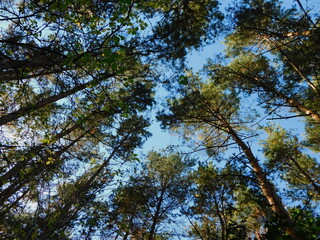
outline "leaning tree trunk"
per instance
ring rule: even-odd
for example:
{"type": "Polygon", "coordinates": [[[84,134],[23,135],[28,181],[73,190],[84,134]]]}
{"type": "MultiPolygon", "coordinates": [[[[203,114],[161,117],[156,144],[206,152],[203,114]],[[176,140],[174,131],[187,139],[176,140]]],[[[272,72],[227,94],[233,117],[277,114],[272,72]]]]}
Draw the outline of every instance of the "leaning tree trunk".
{"type": "MultiPolygon", "coordinates": [[[[86,83],[80,84],[68,90],[52,96],[43,99],[36,103],[31,103],[24,107],[20,108],[20,109],[0,117],[0,126],[6,124],[30,113],[34,111],[38,110],[62,99],[72,95],[93,85],[97,84],[99,80],[95,79],[86,83]]],[[[112,74],[105,76],[111,78],[112,74]]]]}
{"type": "Polygon", "coordinates": [[[275,95],[280,99],[281,99],[293,109],[298,112],[304,115],[308,116],[313,119],[313,121],[320,123],[320,113],[316,110],[310,108],[305,105],[297,100],[281,92],[269,84],[265,83],[262,78],[255,77],[249,78],[247,76],[236,71],[231,71],[229,72],[237,75],[242,78],[246,78],[247,79],[258,87],[263,89],[266,93],[267,92],[271,93],[275,95]]]}
{"type": "Polygon", "coordinates": [[[302,239],[298,235],[296,230],[295,225],[288,212],[284,207],[282,203],[281,199],[276,192],[273,185],[269,180],[266,175],[259,163],[258,159],[255,157],[250,148],[239,136],[229,123],[224,117],[224,116],[217,111],[216,113],[218,119],[226,129],[226,130],[242,150],[245,154],[254,172],[261,190],[263,194],[267,200],[273,212],[277,214],[281,218],[286,230],[287,234],[291,236],[295,240],[302,239]]]}

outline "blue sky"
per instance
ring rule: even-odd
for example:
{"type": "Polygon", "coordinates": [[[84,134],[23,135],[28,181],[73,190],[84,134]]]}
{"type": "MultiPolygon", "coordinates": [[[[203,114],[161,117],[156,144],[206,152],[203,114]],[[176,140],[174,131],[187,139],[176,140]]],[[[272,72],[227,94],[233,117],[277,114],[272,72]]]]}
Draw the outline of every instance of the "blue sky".
{"type": "MultiPolygon", "coordinates": [[[[148,139],[145,144],[141,152],[146,153],[152,149],[158,150],[167,146],[171,144],[178,144],[180,139],[176,136],[165,131],[160,129],[160,124],[153,118],[153,123],[149,129],[153,136],[148,139]]],[[[222,53],[224,48],[223,39],[217,40],[215,44],[208,45],[199,51],[193,51],[189,54],[187,59],[188,63],[188,68],[191,68],[194,72],[199,71],[209,58],[213,58],[217,54],[222,53]]],[[[274,122],[289,130],[293,131],[297,136],[302,137],[303,131],[303,120],[299,118],[292,118],[292,119],[272,121],[264,119],[261,123],[265,125],[265,124],[269,123],[274,122]]],[[[319,10],[320,6],[319,0],[306,0],[301,2],[305,9],[310,10],[312,15],[312,12],[316,12],[319,10]]],[[[284,0],[283,3],[284,6],[290,6],[297,2],[294,0],[284,0]]],[[[223,9],[229,5],[231,1],[227,0],[222,2],[221,9],[223,9]]],[[[264,117],[263,112],[261,112],[262,116],[260,117],[264,117]]],[[[289,116],[294,114],[292,113],[288,113],[289,116]]],[[[161,93],[156,97],[161,97],[161,93]]],[[[155,113],[153,112],[153,116],[154,118],[155,113]]]]}
{"type": "MultiPolygon", "coordinates": [[[[146,154],[149,150],[157,150],[162,149],[169,145],[179,145],[181,139],[176,135],[167,131],[161,129],[160,123],[156,121],[155,116],[156,109],[151,113],[152,124],[149,130],[153,135],[147,140],[142,149],[138,150],[138,153],[146,154]]],[[[187,60],[187,67],[192,69],[195,72],[200,71],[203,65],[207,63],[208,59],[213,58],[217,54],[222,53],[225,47],[223,43],[222,44],[223,38],[222,40],[218,40],[213,44],[209,45],[205,47],[199,51],[193,51],[188,55],[187,60]]],[[[301,138],[304,131],[303,120],[302,118],[294,118],[283,120],[276,120],[274,121],[268,120],[267,121],[268,117],[261,121],[261,125],[273,124],[273,123],[281,125],[284,128],[294,133],[301,138]]],[[[258,138],[252,139],[252,146],[253,150],[259,158],[263,158],[261,151],[258,149],[261,149],[260,143],[261,139],[265,138],[266,134],[261,133],[258,138]]],[[[156,95],[156,100],[164,96],[164,90],[160,90],[156,95]]],[[[265,115],[262,109],[258,110],[261,115],[256,121],[266,116],[265,115]]],[[[186,151],[190,151],[190,149],[183,147],[179,150],[186,151]]],[[[287,112],[287,115],[293,115],[295,114],[287,112]]],[[[252,98],[251,101],[255,101],[252,98]]],[[[255,104],[253,102],[252,106],[255,104]]]]}
{"type": "MultiPolygon", "coordinates": [[[[179,144],[179,137],[167,131],[162,130],[159,123],[155,119],[155,113],[153,110],[152,114],[152,118],[153,122],[149,130],[152,134],[152,137],[149,138],[144,145],[142,151],[144,154],[153,149],[158,150],[164,148],[169,145],[175,145],[179,144]]],[[[205,47],[199,51],[194,51],[189,54],[187,58],[188,64],[188,68],[192,68],[193,71],[199,71],[211,56],[212,57],[223,50],[223,45],[218,42],[216,43],[205,47]]],[[[163,92],[161,89],[159,94],[158,92],[156,98],[160,98],[163,96],[163,92]]]]}

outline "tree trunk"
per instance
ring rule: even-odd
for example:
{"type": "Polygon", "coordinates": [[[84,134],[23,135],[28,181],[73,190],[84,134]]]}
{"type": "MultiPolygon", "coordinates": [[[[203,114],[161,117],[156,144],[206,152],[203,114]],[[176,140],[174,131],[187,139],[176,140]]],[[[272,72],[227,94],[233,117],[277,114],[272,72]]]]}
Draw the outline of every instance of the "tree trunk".
{"type": "Polygon", "coordinates": [[[158,222],[158,220],[160,213],[163,200],[163,198],[165,191],[165,185],[162,189],[160,196],[158,200],[157,206],[156,207],[156,211],[153,217],[153,221],[150,229],[149,236],[149,240],[153,240],[155,233],[155,229],[158,222]]]}
{"type": "Polygon", "coordinates": [[[273,212],[274,212],[281,218],[286,229],[287,234],[288,234],[293,238],[291,239],[297,240],[302,239],[297,235],[297,231],[294,225],[295,225],[288,212],[282,204],[281,198],[277,194],[272,183],[268,180],[265,173],[259,163],[257,159],[252,152],[249,146],[245,143],[243,141],[238,135],[229,123],[224,117],[224,116],[220,114],[218,110],[214,112],[216,112],[218,120],[223,124],[227,131],[245,154],[256,176],[261,190],[263,194],[266,198],[273,212]]]}
{"type": "MultiPolygon", "coordinates": [[[[20,108],[20,109],[10,113],[1,117],[0,118],[0,126],[15,120],[34,111],[38,110],[46,106],[71,95],[75,93],[85,89],[91,85],[96,84],[98,80],[93,80],[91,81],[86,83],[80,84],[76,86],[71,89],[53,96],[51,96],[33,104],[29,104],[28,106],[20,108]]],[[[107,78],[112,76],[112,74],[108,74],[107,76],[103,76],[107,78]]]]}
{"type": "MultiPolygon", "coordinates": [[[[96,178],[102,171],[104,169],[109,165],[110,161],[117,153],[122,143],[126,140],[126,136],[113,150],[108,157],[100,166],[89,179],[85,182],[81,182],[82,180],[80,177],[75,185],[75,186],[80,187],[73,192],[74,199],[70,199],[64,204],[65,208],[59,212],[59,217],[55,219],[55,223],[51,223],[51,229],[47,232],[43,233],[42,236],[39,236],[39,239],[43,240],[50,239],[51,235],[58,230],[66,226],[75,218],[77,214],[85,204],[81,204],[72,212],[70,212],[71,207],[75,204],[80,201],[83,195],[90,187],[96,179],[96,178]]],[[[106,182],[102,182],[101,185],[102,185],[106,182]]],[[[126,239],[127,237],[123,238],[126,239]]]]}
{"type": "Polygon", "coordinates": [[[320,123],[320,115],[318,112],[314,111],[302,104],[290,97],[280,92],[274,88],[270,86],[265,84],[266,83],[260,83],[262,82],[258,80],[260,79],[255,79],[255,81],[259,82],[259,85],[263,88],[270,92],[275,94],[280,98],[282,99],[293,108],[297,109],[300,112],[307,115],[313,119],[315,121],[320,123]]]}
{"type": "MultiPolygon", "coordinates": [[[[305,80],[310,87],[318,94],[319,94],[319,89],[310,81],[306,75],[302,73],[302,72],[298,67],[289,57],[279,45],[278,47],[278,44],[268,38],[265,38],[265,40],[274,46],[287,61],[293,68],[301,77],[301,78],[305,80]]],[[[307,32],[309,32],[308,30],[307,32]]]]}
{"type": "Polygon", "coordinates": [[[85,136],[86,132],[74,140],[68,145],[64,147],[55,153],[46,157],[42,162],[38,162],[32,167],[31,171],[25,174],[24,174],[22,178],[19,176],[19,172],[16,173],[18,178],[18,179],[5,189],[0,193],[0,206],[1,206],[13,195],[29,182],[30,178],[33,178],[37,176],[42,173],[45,168],[51,168],[55,165],[57,165],[57,163],[55,162],[51,164],[47,165],[46,162],[49,158],[56,159],[57,159],[71,147],[77,143],[81,138],[85,136]]]}
{"type": "Polygon", "coordinates": [[[292,156],[290,159],[300,172],[308,181],[312,186],[314,189],[318,194],[320,197],[320,187],[314,180],[307,171],[304,170],[296,160],[292,156]]]}
{"type": "Polygon", "coordinates": [[[14,59],[8,56],[4,53],[0,53],[1,58],[0,63],[0,77],[1,81],[10,81],[15,80],[26,79],[30,78],[28,73],[37,73],[41,72],[45,75],[51,72],[60,73],[65,70],[64,64],[67,59],[68,58],[57,50],[53,50],[49,48],[44,47],[40,47],[34,44],[28,43],[23,43],[11,40],[5,39],[1,39],[0,42],[14,49],[22,49],[25,51],[24,55],[24,59],[14,59]]]}
{"type": "Polygon", "coordinates": [[[315,121],[320,123],[320,114],[316,111],[314,111],[296,100],[282,93],[270,85],[266,84],[263,80],[256,77],[254,78],[248,78],[248,76],[242,74],[236,71],[231,71],[230,73],[236,74],[240,77],[252,82],[257,86],[262,88],[263,89],[267,92],[274,94],[278,97],[283,100],[291,107],[299,112],[304,114],[310,117],[315,121]]]}
{"type": "MultiPolygon", "coordinates": [[[[23,169],[30,162],[31,158],[32,160],[33,154],[37,154],[43,150],[48,146],[46,143],[43,143],[38,145],[32,149],[24,155],[25,160],[17,162],[15,166],[1,176],[0,177],[0,182],[1,184],[5,184],[5,182],[9,181],[9,179],[19,174],[19,170],[23,169]]],[[[54,142],[66,136],[81,126],[80,124],[76,124],[66,130],[61,132],[52,138],[54,142]]]]}
{"type": "Polygon", "coordinates": [[[226,223],[224,220],[224,219],[219,209],[219,205],[217,201],[216,197],[214,197],[214,202],[218,217],[220,222],[221,228],[221,239],[223,240],[227,240],[226,223]]]}

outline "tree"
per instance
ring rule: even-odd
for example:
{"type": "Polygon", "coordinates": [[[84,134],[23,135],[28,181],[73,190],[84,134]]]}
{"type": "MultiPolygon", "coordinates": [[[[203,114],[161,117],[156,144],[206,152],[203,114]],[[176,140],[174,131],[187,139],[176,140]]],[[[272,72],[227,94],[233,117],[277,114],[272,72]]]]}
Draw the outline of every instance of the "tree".
{"type": "Polygon", "coordinates": [[[283,129],[279,127],[277,128],[269,127],[267,130],[269,135],[264,144],[264,153],[268,159],[267,164],[269,169],[279,174],[280,173],[282,178],[285,180],[294,188],[300,189],[308,192],[308,195],[314,195],[315,198],[318,198],[320,194],[319,181],[316,179],[319,175],[319,168],[317,160],[304,152],[303,145],[298,139],[298,138],[287,132],[283,129]]]}
{"type": "Polygon", "coordinates": [[[189,77],[189,85],[180,90],[181,98],[173,99],[168,107],[171,111],[168,113],[162,113],[159,118],[162,119],[164,126],[169,126],[175,128],[182,128],[185,133],[193,136],[199,134],[205,140],[204,144],[208,149],[213,148],[222,148],[234,144],[238,146],[241,154],[245,156],[263,195],[268,203],[271,210],[280,217],[287,232],[293,239],[299,239],[298,232],[289,213],[285,208],[280,197],[257,158],[252,151],[250,147],[245,141],[243,135],[240,131],[246,126],[241,123],[241,115],[237,112],[240,106],[239,99],[236,89],[231,88],[228,84],[228,80],[222,81],[229,76],[224,74],[219,71],[211,75],[207,83],[202,83],[198,77],[189,77]]]}
{"type": "Polygon", "coordinates": [[[232,9],[232,13],[235,18],[235,24],[234,29],[227,38],[228,50],[228,55],[237,59],[227,67],[227,71],[234,76],[237,86],[250,93],[258,93],[260,101],[270,111],[274,111],[288,107],[298,114],[290,117],[305,117],[310,134],[313,127],[316,132],[318,124],[320,120],[318,100],[319,96],[319,73],[317,68],[319,59],[319,27],[317,23],[319,20],[319,15],[310,13],[309,9],[305,9],[300,1],[296,0],[296,6],[286,8],[277,1],[246,1],[237,8],[232,9]]]}
{"type": "Polygon", "coordinates": [[[125,240],[131,235],[131,239],[168,239],[172,233],[166,229],[164,224],[167,222],[175,224],[180,206],[184,204],[187,196],[190,185],[190,177],[189,172],[192,165],[194,164],[192,159],[184,158],[181,154],[174,152],[168,147],[160,152],[150,151],[147,157],[147,161],[138,168],[135,166],[136,175],[131,176],[126,183],[119,186],[114,193],[112,200],[112,210],[110,214],[112,217],[110,224],[114,224],[116,228],[115,232],[125,240]]]}
{"type": "MultiPolygon", "coordinates": [[[[191,235],[198,239],[221,239],[225,240],[230,239],[246,239],[253,229],[248,228],[250,224],[254,224],[251,217],[254,213],[256,221],[258,211],[264,212],[254,200],[253,194],[248,198],[244,198],[242,202],[240,198],[246,194],[242,193],[249,192],[253,193],[255,189],[255,183],[249,185],[250,177],[245,175],[243,169],[236,169],[237,167],[231,163],[223,169],[219,170],[211,162],[207,165],[200,165],[198,169],[194,174],[194,181],[196,185],[193,190],[194,194],[194,203],[191,207],[189,215],[196,219],[192,224],[191,235]]],[[[260,223],[257,228],[260,230],[260,223]]]]}
{"type": "Polygon", "coordinates": [[[319,14],[305,8],[300,1],[296,1],[296,5],[286,7],[277,1],[248,0],[239,3],[228,9],[231,22],[226,40],[226,54],[210,61],[204,69],[207,80],[203,80],[189,73],[179,78],[182,85],[178,91],[178,96],[169,100],[168,109],[159,115],[163,125],[177,130],[180,134],[184,134],[188,140],[199,137],[198,145],[205,148],[210,158],[226,150],[230,151],[233,144],[238,146],[240,153],[234,152],[235,156],[242,155],[248,160],[244,162],[240,157],[238,164],[248,164],[253,172],[263,194],[269,203],[270,208],[275,214],[274,223],[288,234],[293,239],[299,239],[308,234],[308,227],[297,224],[294,215],[294,207],[284,207],[281,197],[299,202],[307,207],[316,208],[318,197],[319,184],[318,159],[317,153],[319,149],[318,145],[319,107],[319,71],[314,63],[318,62],[319,44],[319,14]],[[281,129],[265,128],[269,134],[269,138],[264,141],[264,152],[267,159],[263,162],[256,157],[247,140],[254,129],[250,128],[246,121],[255,125],[253,121],[243,114],[245,110],[247,115],[251,109],[244,104],[244,99],[249,97],[264,108],[268,115],[273,115],[272,120],[296,118],[304,118],[306,138],[301,140],[281,129]],[[280,176],[283,181],[288,184],[286,188],[287,193],[279,192],[271,182],[271,178],[278,182],[276,176],[280,176]],[[287,110],[296,114],[287,117],[287,110]]]}
{"type": "Polygon", "coordinates": [[[220,2],[205,0],[162,0],[158,1],[126,0],[115,1],[97,0],[5,0],[0,3],[0,182],[0,232],[5,239],[88,239],[95,238],[170,239],[173,235],[166,227],[183,214],[190,219],[190,237],[207,239],[232,239],[252,237],[259,239],[317,239],[319,188],[319,173],[318,168],[320,107],[319,102],[319,14],[296,0],[292,6],[273,0],[248,0],[240,1],[227,9],[225,16],[218,8],[220,2]],[[164,83],[174,97],[168,100],[167,108],[158,116],[164,126],[176,131],[190,144],[196,144],[197,150],[205,149],[210,162],[218,167],[203,163],[190,175],[191,161],[182,161],[182,155],[166,150],[150,153],[148,159],[138,164],[135,149],[150,135],[147,130],[149,123],[148,112],[154,104],[154,88],[158,82],[164,83]],[[226,50],[224,54],[209,61],[200,74],[182,73],[188,51],[199,48],[219,35],[225,36],[226,50]],[[305,128],[304,136],[297,136],[286,129],[273,124],[264,124],[264,118],[271,120],[303,119],[305,128]],[[165,79],[159,74],[164,68],[179,76],[175,82],[165,79]],[[122,164],[131,162],[136,166],[124,174],[121,170],[122,164]],[[258,121],[255,115],[262,114],[262,106],[267,116],[258,121]],[[263,140],[260,155],[255,140],[263,140]],[[247,98],[253,102],[254,112],[246,102],[247,98]]]}
{"type": "MultiPolygon", "coordinates": [[[[84,0],[29,1],[1,1],[0,6],[0,91],[1,113],[0,117],[1,135],[0,155],[2,159],[0,167],[0,197],[1,227],[4,237],[20,239],[28,238],[39,239],[55,238],[68,239],[75,223],[93,206],[104,207],[104,202],[97,199],[99,191],[104,191],[110,182],[114,173],[109,168],[110,163],[116,159],[124,161],[134,158],[134,149],[140,146],[149,135],[146,129],[149,125],[148,117],[143,114],[153,105],[153,88],[155,84],[155,62],[168,51],[172,53],[164,62],[173,61],[177,62],[185,56],[186,49],[199,48],[208,29],[214,30],[219,18],[216,1],[172,1],[92,1],[84,0]],[[172,27],[178,22],[188,18],[188,24],[180,24],[179,30],[172,27]],[[176,38],[182,32],[193,37],[176,38]],[[217,16],[215,23],[209,21],[213,16],[217,16]]],[[[89,229],[97,227],[92,224],[89,229]]]]}
{"type": "MultiPolygon", "coordinates": [[[[308,209],[301,209],[301,206],[297,206],[289,210],[291,214],[295,220],[297,225],[299,225],[300,229],[304,229],[304,236],[303,234],[304,239],[319,239],[319,215],[312,210],[308,209]]],[[[282,239],[291,239],[284,233],[283,228],[279,227],[282,224],[279,224],[279,219],[275,218],[270,219],[265,223],[268,230],[265,234],[262,235],[262,239],[275,239],[273,238],[282,239]]]]}

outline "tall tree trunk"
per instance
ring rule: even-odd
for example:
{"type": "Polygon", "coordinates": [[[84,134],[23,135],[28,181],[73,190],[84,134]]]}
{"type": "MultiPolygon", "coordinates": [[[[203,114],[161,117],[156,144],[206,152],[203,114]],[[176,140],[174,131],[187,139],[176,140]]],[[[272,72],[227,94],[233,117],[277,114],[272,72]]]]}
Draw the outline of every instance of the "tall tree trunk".
{"type": "Polygon", "coordinates": [[[266,198],[273,212],[275,212],[282,220],[288,234],[295,240],[299,240],[301,239],[298,235],[296,230],[295,225],[288,212],[284,207],[282,203],[281,199],[277,194],[272,183],[270,182],[262,168],[259,163],[258,159],[254,155],[251,150],[249,146],[245,143],[243,141],[222,114],[219,113],[219,109],[215,111],[218,119],[225,128],[228,133],[238,145],[242,150],[245,154],[255,174],[259,184],[261,190],[263,194],[266,198]]]}
{"type": "Polygon", "coordinates": [[[32,170],[20,177],[18,171],[18,179],[10,185],[5,189],[1,191],[0,196],[0,206],[2,206],[8,199],[9,198],[20,190],[24,186],[29,182],[30,182],[30,178],[33,178],[37,176],[42,173],[45,168],[51,168],[61,162],[57,160],[55,161],[58,161],[48,165],[46,162],[49,158],[56,159],[57,159],[71,147],[74,145],[82,138],[87,134],[85,133],[84,133],[74,140],[69,144],[61,149],[55,153],[48,156],[41,162],[37,162],[31,169],[32,170]]]}
{"type": "Polygon", "coordinates": [[[320,197],[320,187],[316,182],[305,169],[302,168],[295,158],[291,157],[290,158],[290,159],[299,171],[307,180],[312,186],[314,189],[318,194],[320,197]]]}
{"type": "MultiPolygon", "coordinates": [[[[0,184],[4,184],[12,178],[18,176],[20,170],[24,168],[27,164],[30,164],[30,160],[32,159],[34,154],[37,154],[45,149],[48,145],[47,143],[43,143],[36,146],[29,151],[24,155],[24,159],[23,161],[19,161],[9,170],[1,176],[0,177],[0,184]]],[[[66,136],[81,126],[80,124],[76,124],[71,127],[61,132],[52,138],[53,143],[66,136]]]]}
{"type": "MultiPolygon", "coordinates": [[[[70,210],[76,203],[81,202],[83,194],[90,189],[90,186],[97,180],[97,176],[108,166],[111,160],[117,153],[119,149],[127,137],[125,137],[113,150],[108,157],[99,167],[92,175],[89,179],[84,182],[82,178],[79,178],[75,186],[78,187],[73,194],[73,199],[69,199],[64,205],[65,207],[59,211],[59,215],[54,222],[49,224],[53,227],[46,232],[39,236],[39,240],[43,240],[50,239],[51,235],[58,230],[67,226],[75,218],[77,213],[84,207],[86,203],[80,204],[77,208],[70,212],[70,210]]],[[[99,183],[102,187],[105,182],[103,181],[99,183]]],[[[83,178],[86,179],[86,177],[83,178]]]]}
{"type": "Polygon", "coordinates": [[[165,191],[165,186],[164,186],[161,191],[160,198],[159,196],[158,202],[156,206],[156,211],[153,217],[153,219],[149,234],[149,240],[153,240],[155,233],[156,226],[158,222],[161,209],[161,207],[163,202],[163,198],[165,191]]]}
{"type": "Polygon", "coordinates": [[[294,109],[295,109],[299,112],[304,114],[310,117],[315,121],[320,123],[320,115],[318,112],[311,109],[300,103],[296,100],[284,94],[272,87],[260,81],[258,80],[260,79],[256,79],[254,80],[260,84],[263,88],[272,93],[273,93],[283,100],[290,106],[294,109]]]}
{"type": "Polygon", "coordinates": [[[315,121],[320,123],[320,115],[317,111],[313,110],[301,103],[291,97],[288,96],[279,91],[273,87],[271,85],[264,82],[264,79],[256,77],[252,78],[247,78],[249,77],[236,71],[229,72],[237,75],[242,78],[246,79],[251,82],[255,84],[256,86],[260,87],[265,90],[265,91],[276,95],[278,98],[282,99],[286,103],[292,108],[301,113],[310,117],[315,121]]]}
{"type": "Polygon", "coordinates": [[[1,43],[8,47],[19,49],[25,51],[24,55],[24,59],[14,59],[10,56],[6,55],[4,52],[0,52],[0,81],[10,81],[15,80],[26,79],[30,78],[28,73],[33,73],[30,75],[41,72],[45,75],[51,72],[56,73],[60,73],[66,69],[64,64],[67,59],[67,57],[58,51],[45,47],[40,47],[34,44],[28,43],[24,43],[6,39],[1,39],[0,42],[1,43]]]}
{"type": "Polygon", "coordinates": [[[214,197],[214,202],[218,217],[220,222],[221,228],[221,239],[223,240],[227,240],[226,227],[226,223],[220,211],[219,207],[220,207],[217,201],[216,197],[214,197]]]}
{"type": "MultiPolygon", "coordinates": [[[[20,108],[20,109],[3,116],[0,117],[0,126],[8,123],[28,114],[32,112],[40,109],[48,105],[58,101],[75,93],[85,89],[91,85],[95,84],[99,81],[97,80],[96,79],[86,83],[80,84],[68,90],[41,100],[41,101],[32,104],[32,103],[25,107],[20,108]]],[[[113,76],[113,74],[106,74],[108,75],[104,76],[106,78],[113,76]]]]}
{"type": "MultiPolygon", "coordinates": [[[[285,52],[277,43],[273,41],[269,38],[264,38],[264,39],[275,47],[280,53],[284,58],[293,68],[300,76],[301,78],[305,80],[310,87],[319,95],[319,90],[308,78],[298,67],[289,57],[285,52]]],[[[309,34],[311,34],[310,31],[309,32],[308,30],[309,34]]]]}

